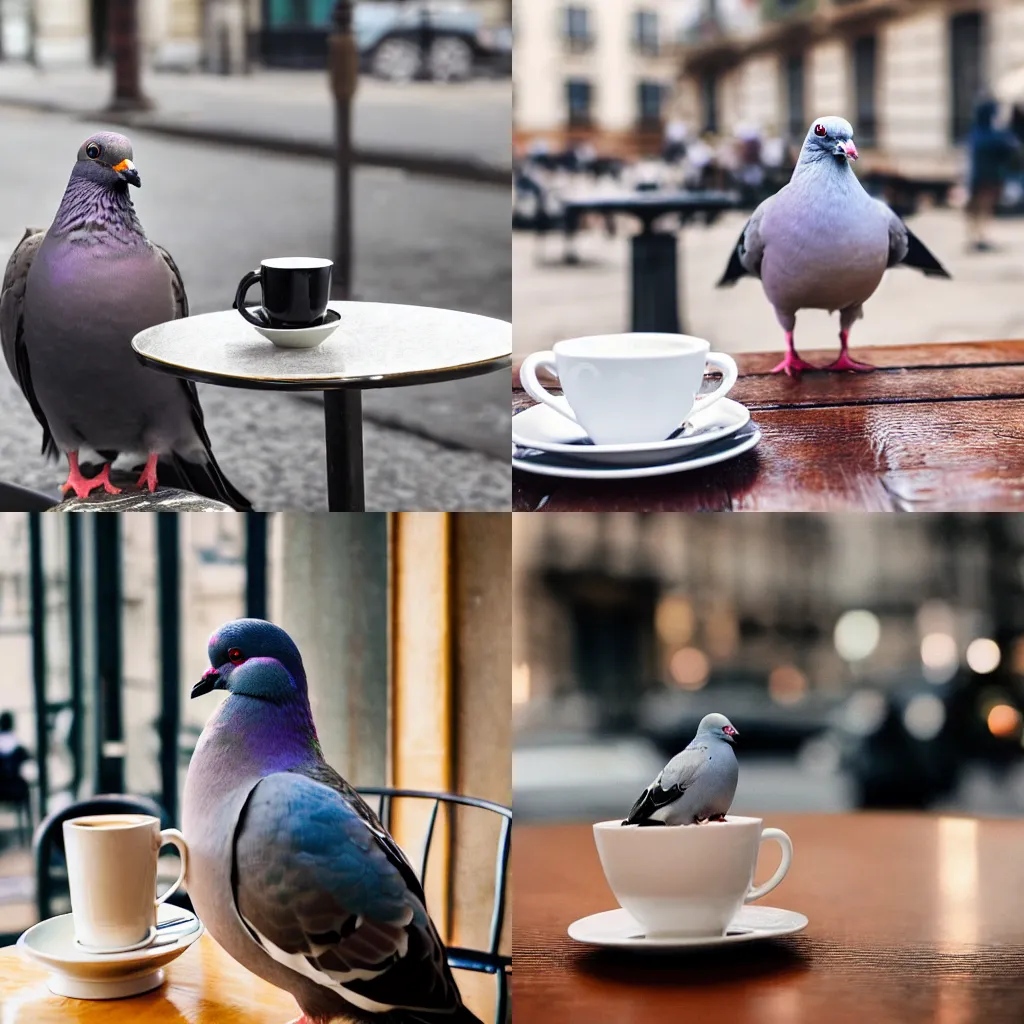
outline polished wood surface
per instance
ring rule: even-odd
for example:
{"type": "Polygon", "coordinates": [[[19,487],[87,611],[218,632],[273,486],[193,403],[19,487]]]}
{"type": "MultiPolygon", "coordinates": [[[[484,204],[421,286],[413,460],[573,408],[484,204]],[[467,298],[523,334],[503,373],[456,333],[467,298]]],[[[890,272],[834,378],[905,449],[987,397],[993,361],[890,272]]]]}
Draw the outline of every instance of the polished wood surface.
{"type": "MultiPolygon", "coordinates": [[[[810,926],[800,935],[716,952],[652,957],[587,948],[568,939],[566,928],[574,919],[617,906],[601,871],[589,825],[515,826],[512,846],[514,934],[513,1010],[516,1024],[679,1024],[686,1021],[731,1024],[1014,1024],[1024,1021],[1024,821],[964,819],[922,815],[865,813],[836,815],[771,814],[765,824],[784,828],[794,841],[794,860],[787,878],[760,903],[806,913],[810,926]]],[[[777,863],[778,853],[770,842],[764,849],[756,880],[766,879],[777,863]]]]}
{"type": "Polygon", "coordinates": [[[296,1019],[299,1009],[291,996],[265,982],[235,963],[207,933],[165,969],[167,981],[157,990],[131,998],[97,1001],[72,999],[53,995],[46,986],[47,969],[21,956],[13,946],[0,950],[0,1020],[5,1024],[94,1024],[278,1024],[296,1019]]]}
{"type": "MultiPolygon", "coordinates": [[[[852,355],[880,367],[871,374],[807,373],[798,381],[768,372],[782,356],[778,353],[754,353],[737,356],[741,376],[730,395],[749,407],[764,436],[756,449],[724,464],[664,477],[616,482],[569,481],[517,472],[513,473],[513,506],[516,510],[681,511],[761,510],[782,511],[995,511],[1024,509],[1024,341],[855,349],[852,355]]],[[[835,351],[800,352],[812,362],[823,365],[835,357],[835,351]]],[[[517,386],[512,399],[516,411],[534,404],[517,386]]]]}

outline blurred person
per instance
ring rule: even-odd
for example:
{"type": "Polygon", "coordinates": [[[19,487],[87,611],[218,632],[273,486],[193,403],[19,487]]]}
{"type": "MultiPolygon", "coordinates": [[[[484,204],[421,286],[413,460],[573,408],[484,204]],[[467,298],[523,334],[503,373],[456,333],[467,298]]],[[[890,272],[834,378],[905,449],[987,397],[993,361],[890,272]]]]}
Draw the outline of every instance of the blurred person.
{"type": "Polygon", "coordinates": [[[19,741],[14,731],[15,720],[12,711],[5,710],[0,715],[0,804],[11,804],[17,808],[20,826],[23,809],[28,825],[24,834],[28,835],[31,823],[29,789],[28,784],[21,773],[22,765],[30,759],[30,754],[19,741]]]}
{"type": "Polygon", "coordinates": [[[667,164],[680,164],[686,155],[687,151],[688,127],[685,122],[677,118],[672,118],[665,124],[663,136],[662,158],[667,164]]]}
{"type": "Polygon", "coordinates": [[[1021,151],[1021,143],[1013,133],[995,125],[998,104],[992,98],[982,98],[975,107],[973,123],[967,138],[967,146],[969,162],[968,177],[969,198],[966,205],[968,250],[978,252],[992,251],[995,247],[986,239],[985,234],[1006,180],[1021,151]]]}

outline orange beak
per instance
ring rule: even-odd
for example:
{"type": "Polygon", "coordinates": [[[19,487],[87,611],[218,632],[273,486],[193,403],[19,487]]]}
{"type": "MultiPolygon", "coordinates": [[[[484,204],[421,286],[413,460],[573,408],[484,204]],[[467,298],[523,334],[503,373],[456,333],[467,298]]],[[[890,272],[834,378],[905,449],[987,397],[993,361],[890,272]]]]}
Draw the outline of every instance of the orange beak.
{"type": "Polygon", "coordinates": [[[112,166],[112,170],[120,175],[127,183],[132,184],[138,187],[141,185],[141,180],[137,170],[133,162],[129,159],[124,159],[117,164],[112,166]]]}

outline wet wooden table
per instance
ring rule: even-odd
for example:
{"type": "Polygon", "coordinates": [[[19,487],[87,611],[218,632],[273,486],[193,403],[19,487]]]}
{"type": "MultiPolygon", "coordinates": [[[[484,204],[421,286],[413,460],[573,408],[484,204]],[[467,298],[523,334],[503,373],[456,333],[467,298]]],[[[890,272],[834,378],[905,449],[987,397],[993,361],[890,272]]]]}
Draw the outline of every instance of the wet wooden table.
{"type": "Polygon", "coordinates": [[[0,1021],[6,1024],[141,1024],[283,1024],[298,1017],[298,1007],[290,995],[266,983],[237,964],[208,935],[204,935],[166,969],[167,980],[160,988],[139,996],[116,1000],[88,1001],[55,996],[45,987],[46,969],[23,958],[12,946],[0,950],[0,1021]]]}
{"type": "MultiPolygon", "coordinates": [[[[766,824],[783,828],[794,841],[794,860],[787,878],[761,903],[796,910],[809,916],[809,928],[790,938],[733,947],[725,953],[645,957],[586,948],[569,940],[565,929],[574,919],[616,907],[599,865],[589,825],[515,826],[512,846],[514,929],[513,1011],[517,1024],[678,1024],[683,1021],[752,1024],[1009,1024],[1024,1018],[1024,821],[966,819],[910,814],[778,815],[769,815],[766,824]]],[[[778,861],[773,844],[767,844],[756,879],[765,879],[778,861]]]]}
{"type": "MultiPolygon", "coordinates": [[[[749,407],[764,436],[756,449],[724,464],[664,477],[616,483],[563,480],[514,472],[513,499],[515,510],[680,511],[760,510],[787,511],[991,511],[1024,509],[1024,340],[855,349],[852,355],[880,367],[871,374],[806,373],[798,382],[769,372],[782,356],[778,352],[737,355],[741,376],[730,395],[749,407]]],[[[812,362],[827,364],[836,352],[800,352],[812,362]]],[[[534,404],[518,389],[512,397],[516,410],[534,404]]]]}

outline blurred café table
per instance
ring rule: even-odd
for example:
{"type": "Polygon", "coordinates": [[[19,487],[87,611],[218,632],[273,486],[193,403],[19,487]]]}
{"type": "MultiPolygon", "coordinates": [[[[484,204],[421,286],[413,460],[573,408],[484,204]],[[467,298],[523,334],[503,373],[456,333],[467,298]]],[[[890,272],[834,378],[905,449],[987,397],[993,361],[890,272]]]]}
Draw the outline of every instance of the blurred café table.
{"type": "MultiPolygon", "coordinates": [[[[872,373],[805,373],[799,381],[770,373],[782,353],[750,353],[736,355],[741,377],[729,396],[748,407],[763,436],[756,448],[728,462],[678,474],[622,482],[569,480],[517,472],[512,475],[514,510],[577,511],[1003,511],[1024,509],[1024,340],[850,349],[854,357],[879,367],[872,373]]],[[[535,404],[522,391],[515,376],[512,409],[515,413],[535,404]]],[[[837,351],[800,352],[810,362],[823,365],[834,359],[837,351]]]]}
{"type": "MultiPolygon", "coordinates": [[[[1024,822],[908,814],[768,814],[765,824],[783,828],[793,840],[794,856],[788,876],[761,904],[798,911],[810,918],[806,931],[787,938],[735,946],[720,952],[647,956],[583,947],[566,936],[567,926],[578,918],[617,906],[602,874],[589,825],[514,825],[513,858],[514,943],[513,1008],[518,1024],[648,1024],[721,1021],[730,1024],[1000,1024],[1024,1020],[1024,887],[1021,883],[1024,822]]],[[[766,879],[778,861],[775,845],[766,843],[756,878],[766,879]]]]}
{"type": "Polygon", "coordinates": [[[655,230],[655,222],[672,213],[684,224],[698,216],[704,216],[709,224],[720,212],[737,208],[740,201],[739,193],[711,190],[655,190],[611,195],[596,195],[568,199],[563,203],[565,247],[564,262],[569,263],[579,262],[573,243],[583,216],[599,213],[607,217],[619,214],[632,216],[640,222],[641,231],[631,238],[632,261],[631,282],[631,330],[676,333],[685,332],[679,306],[678,286],[679,276],[677,231],[655,230]]]}
{"type": "Polygon", "coordinates": [[[53,995],[46,986],[47,969],[22,957],[14,946],[0,950],[0,1020],[5,1024],[91,1024],[97,1022],[109,1024],[211,1024],[283,1024],[298,1017],[298,1008],[292,997],[245,970],[224,952],[209,935],[204,935],[165,969],[166,981],[160,988],[136,997],[110,1000],[81,1000],[53,995]]]}

